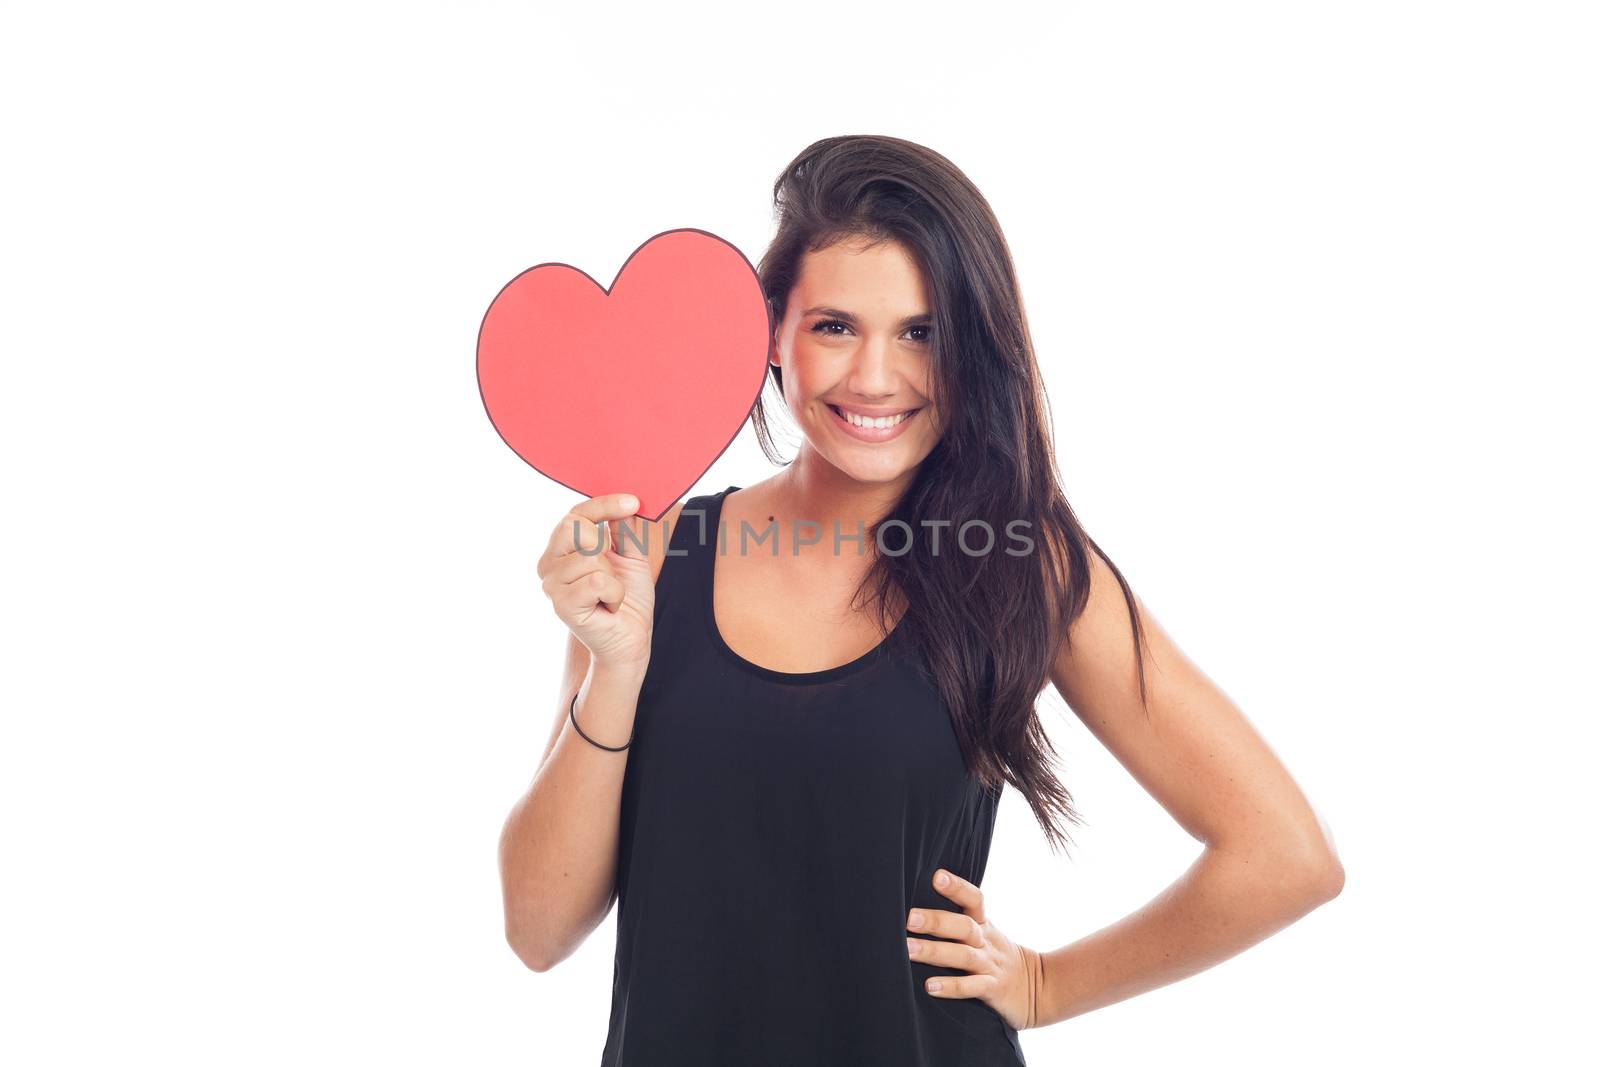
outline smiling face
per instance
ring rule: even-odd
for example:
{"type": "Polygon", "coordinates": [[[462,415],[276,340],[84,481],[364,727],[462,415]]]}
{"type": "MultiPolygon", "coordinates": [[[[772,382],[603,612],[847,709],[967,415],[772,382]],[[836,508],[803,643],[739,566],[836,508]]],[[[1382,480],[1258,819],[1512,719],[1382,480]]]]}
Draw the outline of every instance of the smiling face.
{"type": "Polygon", "coordinates": [[[777,331],[774,362],[781,366],[784,400],[811,448],[841,472],[860,482],[884,483],[902,478],[923,461],[938,441],[938,420],[930,397],[932,367],[931,310],[920,270],[902,245],[888,240],[870,247],[864,238],[851,238],[805,256],[777,331]]]}

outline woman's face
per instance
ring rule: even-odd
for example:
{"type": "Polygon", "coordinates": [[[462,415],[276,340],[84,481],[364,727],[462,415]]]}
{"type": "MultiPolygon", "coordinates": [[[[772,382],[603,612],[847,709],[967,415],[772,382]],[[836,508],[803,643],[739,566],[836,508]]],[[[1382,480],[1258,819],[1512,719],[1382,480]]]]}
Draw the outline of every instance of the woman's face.
{"type": "Polygon", "coordinates": [[[921,463],[939,440],[938,423],[930,397],[932,364],[931,311],[919,269],[902,245],[887,240],[869,248],[867,241],[856,237],[806,255],[776,334],[773,361],[781,367],[785,402],[811,447],[841,472],[861,482],[889,482],[901,477],[921,463]]]}

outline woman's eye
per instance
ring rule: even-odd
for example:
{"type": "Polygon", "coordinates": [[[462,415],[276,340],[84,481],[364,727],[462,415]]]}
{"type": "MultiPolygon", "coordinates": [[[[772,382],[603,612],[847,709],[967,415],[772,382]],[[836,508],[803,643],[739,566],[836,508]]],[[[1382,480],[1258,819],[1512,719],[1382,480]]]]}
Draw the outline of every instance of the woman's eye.
{"type": "MultiPolygon", "coordinates": [[[[811,326],[810,332],[826,336],[843,336],[842,332],[834,332],[835,327],[844,332],[849,331],[849,325],[839,320],[822,320],[811,326]]],[[[931,326],[916,326],[909,329],[908,334],[919,335],[912,338],[915,343],[924,344],[930,340],[931,326]]]]}

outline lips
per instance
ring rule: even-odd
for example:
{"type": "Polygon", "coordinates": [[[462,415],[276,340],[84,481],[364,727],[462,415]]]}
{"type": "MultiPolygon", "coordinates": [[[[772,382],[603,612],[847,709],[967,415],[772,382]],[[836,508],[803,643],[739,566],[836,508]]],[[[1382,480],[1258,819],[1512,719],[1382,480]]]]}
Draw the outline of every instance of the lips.
{"type": "Polygon", "coordinates": [[[911,409],[907,415],[894,424],[886,427],[870,426],[859,426],[849,421],[839,407],[829,404],[827,406],[835,425],[845,434],[857,440],[870,443],[879,443],[891,440],[903,434],[921,413],[921,408],[911,409]]]}

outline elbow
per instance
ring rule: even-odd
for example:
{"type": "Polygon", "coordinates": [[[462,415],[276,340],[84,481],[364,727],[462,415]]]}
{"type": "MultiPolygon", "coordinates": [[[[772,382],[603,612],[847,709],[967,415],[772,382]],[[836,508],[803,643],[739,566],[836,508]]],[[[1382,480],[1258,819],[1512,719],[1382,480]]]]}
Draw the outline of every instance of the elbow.
{"type": "Polygon", "coordinates": [[[1309,906],[1307,910],[1320,906],[1339,896],[1344,886],[1345,872],[1341,861],[1331,849],[1321,848],[1302,855],[1290,864],[1287,880],[1293,887],[1295,895],[1309,906]]]}
{"type": "Polygon", "coordinates": [[[1238,849],[1221,848],[1220,854],[1231,857],[1241,882],[1275,913],[1294,918],[1302,916],[1337,897],[1343,890],[1345,878],[1344,866],[1331,847],[1321,842],[1309,844],[1303,838],[1283,837],[1274,842],[1238,849]]]}
{"type": "Polygon", "coordinates": [[[1276,916],[1280,922],[1292,922],[1336,898],[1344,890],[1345,868],[1327,839],[1308,841],[1304,835],[1284,834],[1272,839],[1244,846],[1230,847],[1213,843],[1207,846],[1230,871],[1228,877],[1235,893],[1242,899],[1251,899],[1265,912],[1276,916]]]}
{"type": "Polygon", "coordinates": [[[1345,871],[1335,847],[1331,829],[1320,816],[1314,816],[1314,823],[1285,829],[1278,839],[1279,843],[1275,849],[1282,883],[1301,903],[1306,912],[1339,897],[1345,882],[1345,871]]]}
{"type": "Polygon", "coordinates": [[[512,951],[529,970],[540,974],[551,970],[574,953],[596,923],[592,922],[579,926],[563,925],[547,910],[527,906],[506,909],[505,938],[512,951]]]}
{"type": "Polygon", "coordinates": [[[553,949],[554,942],[548,921],[542,921],[545,914],[539,895],[516,889],[508,883],[504,887],[504,937],[515,956],[531,971],[542,973],[551,969],[563,958],[563,954],[553,949]]]}
{"type": "Polygon", "coordinates": [[[559,962],[540,938],[536,936],[521,923],[515,921],[508,917],[505,927],[505,934],[508,945],[516,956],[528,969],[537,973],[547,972],[559,962]]]}
{"type": "Polygon", "coordinates": [[[512,952],[530,970],[541,974],[559,963],[562,955],[552,950],[551,925],[545,918],[548,911],[548,902],[536,886],[530,885],[515,864],[503,838],[500,857],[504,937],[512,952]]]}
{"type": "Polygon", "coordinates": [[[1329,854],[1303,866],[1298,880],[1303,892],[1314,906],[1325,904],[1344,891],[1344,864],[1339,863],[1339,857],[1329,854]]]}
{"type": "Polygon", "coordinates": [[[1330,853],[1313,869],[1310,876],[1312,888],[1321,903],[1325,903],[1339,896],[1344,886],[1345,872],[1342,863],[1337,856],[1330,853]]]}

